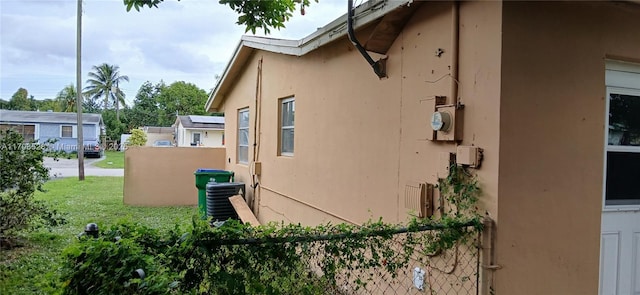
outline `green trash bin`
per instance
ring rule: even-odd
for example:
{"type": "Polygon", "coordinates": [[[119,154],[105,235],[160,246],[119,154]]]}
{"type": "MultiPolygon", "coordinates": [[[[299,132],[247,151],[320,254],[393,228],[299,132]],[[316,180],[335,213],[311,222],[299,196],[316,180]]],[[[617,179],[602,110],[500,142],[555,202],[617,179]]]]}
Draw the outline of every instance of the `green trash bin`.
{"type": "Polygon", "coordinates": [[[208,182],[214,181],[218,183],[226,183],[234,181],[234,172],[230,171],[211,169],[200,168],[194,172],[195,178],[195,184],[198,191],[198,212],[202,219],[206,219],[206,186],[208,182]]]}

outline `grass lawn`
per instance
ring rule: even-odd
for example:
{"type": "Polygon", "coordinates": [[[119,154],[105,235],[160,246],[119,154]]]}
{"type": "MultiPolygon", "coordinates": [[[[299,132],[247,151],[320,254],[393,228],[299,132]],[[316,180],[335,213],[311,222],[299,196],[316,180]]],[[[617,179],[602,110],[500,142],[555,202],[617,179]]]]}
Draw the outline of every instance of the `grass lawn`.
{"type": "Polygon", "coordinates": [[[103,168],[120,168],[120,169],[124,168],[124,152],[116,151],[105,151],[105,155],[106,157],[105,159],[98,162],[94,163],[95,166],[103,168]]]}
{"type": "Polygon", "coordinates": [[[123,177],[87,177],[83,183],[74,178],[65,178],[47,182],[44,187],[48,191],[44,193],[38,192],[36,198],[44,201],[65,216],[67,223],[49,230],[44,228],[24,235],[24,246],[7,251],[0,251],[0,294],[50,294],[59,291],[56,284],[59,277],[58,269],[61,262],[60,254],[65,247],[74,241],[87,223],[93,222],[97,223],[100,229],[104,229],[122,219],[127,219],[157,228],[173,228],[176,224],[185,225],[191,222],[191,217],[197,213],[196,207],[174,207],[152,208],[125,206],[123,202],[123,177]]]}

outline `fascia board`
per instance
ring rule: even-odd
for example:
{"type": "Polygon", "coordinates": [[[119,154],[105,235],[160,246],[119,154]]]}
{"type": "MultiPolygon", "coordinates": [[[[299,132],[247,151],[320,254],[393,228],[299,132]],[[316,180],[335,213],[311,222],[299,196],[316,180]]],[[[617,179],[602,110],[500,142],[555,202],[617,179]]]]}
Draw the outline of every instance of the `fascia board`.
{"type": "MultiPolygon", "coordinates": [[[[231,86],[227,85],[232,82],[240,68],[245,64],[250,55],[249,53],[243,54],[245,50],[253,51],[254,49],[283,54],[297,56],[301,56],[310,52],[347,35],[347,29],[346,25],[347,15],[346,13],[340,17],[306,37],[299,40],[291,40],[243,35],[237,46],[233,56],[225,68],[222,76],[214,88],[205,106],[205,110],[210,111],[216,111],[224,98],[226,90],[231,86]]],[[[414,0],[371,0],[355,8],[354,17],[354,29],[358,29],[374,21],[388,13],[402,6],[411,4],[414,0]]]]}

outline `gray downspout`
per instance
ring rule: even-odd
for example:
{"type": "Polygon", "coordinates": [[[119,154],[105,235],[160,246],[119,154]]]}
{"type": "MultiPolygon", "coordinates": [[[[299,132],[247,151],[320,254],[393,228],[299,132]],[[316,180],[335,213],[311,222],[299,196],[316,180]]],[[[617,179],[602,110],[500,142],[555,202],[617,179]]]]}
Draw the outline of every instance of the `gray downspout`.
{"type": "Polygon", "coordinates": [[[349,39],[353,45],[357,48],[361,55],[363,56],[373,69],[375,73],[379,78],[383,78],[387,77],[386,72],[386,67],[385,60],[381,59],[377,61],[374,61],[357,39],[354,32],[353,27],[353,0],[348,0],[348,8],[347,21],[348,35],[349,39]]]}
{"type": "Polygon", "coordinates": [[[458,107],[459,97],[459,82],[458,78],[459,62],[459,33],[460,29],[459,12],[459,5],[458,1],[454,1],[452,5],[452,37],[451,47],[452,49],[451,72],[451,92],[450,90],[452,101],[450,102],[458,107]]]}

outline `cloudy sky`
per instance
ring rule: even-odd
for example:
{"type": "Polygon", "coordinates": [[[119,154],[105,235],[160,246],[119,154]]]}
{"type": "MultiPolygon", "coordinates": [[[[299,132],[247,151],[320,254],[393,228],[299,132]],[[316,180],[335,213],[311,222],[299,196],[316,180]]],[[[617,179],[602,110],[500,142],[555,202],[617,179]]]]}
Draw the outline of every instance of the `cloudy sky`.
{"type": "MultiPolygon", "coordinates": [[[[131,82],[119,86],[126,92],[128,102],[132,102],[141,84],[148,80],[155,84],[162,79],[168,84],[175,81],[191,82],[208,91],[215,86],[214,76],[222,73],[245,29],[235,24],[237,16],[228,6],[219,5],[217,0],[167,0],[157,8],[147,8],[127,13],[122,0],[84,0],[83,5],[82,58],[83,84],[92,66],[107,63],[119,66],[121,74],[128,75],[131,82]]],[[[37,99],[52,98],[65,86],[75,82],[76,52],[76,0],[0,0],[0,98],[9,99],[21,86],[37,99]]],[[[299,39],[313,32],[346,12],[346,0],[322,0],[310,6],[303,17],[298,10],[282,31],[272,31],[270,37],[293,39],[299,39]]]]}

